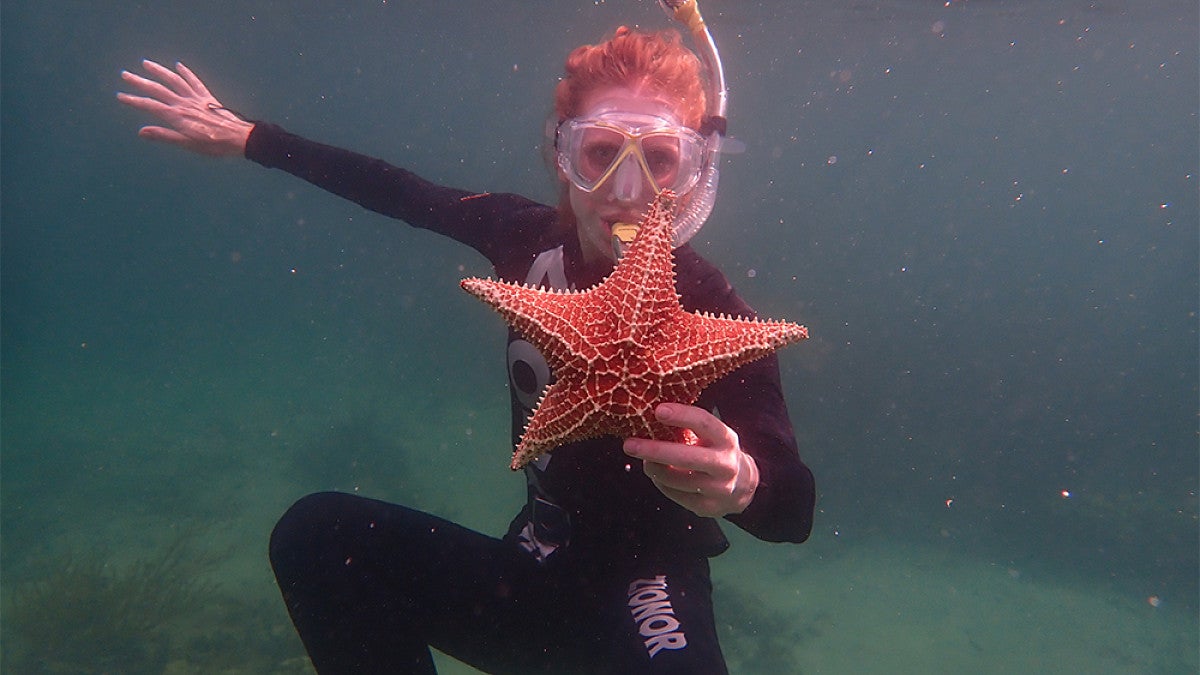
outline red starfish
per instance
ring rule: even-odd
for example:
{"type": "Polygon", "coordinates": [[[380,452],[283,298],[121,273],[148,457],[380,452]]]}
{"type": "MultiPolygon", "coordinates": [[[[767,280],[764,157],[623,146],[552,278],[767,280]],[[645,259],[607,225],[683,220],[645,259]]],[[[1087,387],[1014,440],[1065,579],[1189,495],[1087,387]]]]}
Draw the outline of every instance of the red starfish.
{"type": "Polygon", "coordinates": [[[681,306],[676,289],[672,247],[675,195],[664,190],[650,207],[629,250],[608,277],[593,288],[580,292],[547,290],[487,279],[469,278],[460,282],[463,288],[497,310],[504,319],[543,353],[557,380],[545,390],[513,456],[511,469],[519,469],[540,455],[569,442],[606,435],[695,442],[695,435],[658,423],[653,409],[661,402],[694,403],[707,385],[746,363],[762,357],[787,344],[807,338],[807,328],[787,322],[751,320],[686,312],[681,306]]]}

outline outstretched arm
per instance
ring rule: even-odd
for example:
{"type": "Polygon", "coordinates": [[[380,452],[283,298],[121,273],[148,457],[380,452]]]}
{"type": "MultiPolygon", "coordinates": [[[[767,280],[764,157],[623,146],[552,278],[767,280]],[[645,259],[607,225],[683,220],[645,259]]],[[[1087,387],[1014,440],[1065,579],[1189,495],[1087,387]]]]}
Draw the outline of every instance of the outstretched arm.
{"type": "Polygon", "coordinates": [[[172,144],[200,154],[215,156],[243,156],[248,137],[254,125],[223,106],[209,91],[200,79],[182,63],[177,63],[173,71],[153,61],[143,60],[142,65],[149,77],[145,77],[123,70],[120,76],[138,95],[121,92],[116,95],[120,102],[156,117],[164,126],[147,125],[140,129],[139,136],[150,140],[172,144]]]}
{"type": "Polygon", "coordinates": [[[512,194],[482,194],[438,185],[384,161],[303,138],[267,122],[249,122],[222,105],[192,71],[180,63],[172,70],[150,60],[142,61],[145,76],[123,71],[121,77],[133,93],[118,93],[118,101],[159,119],[161,126],[147,125],[138,132],[143,138],[175,145],[208,156],[241,156],[266,167],[280,169],[371,210],[453,238],[478,250],[496,266],[503,276],[528,267],[527,252],[557,245],[555,209],[512,194]]]}

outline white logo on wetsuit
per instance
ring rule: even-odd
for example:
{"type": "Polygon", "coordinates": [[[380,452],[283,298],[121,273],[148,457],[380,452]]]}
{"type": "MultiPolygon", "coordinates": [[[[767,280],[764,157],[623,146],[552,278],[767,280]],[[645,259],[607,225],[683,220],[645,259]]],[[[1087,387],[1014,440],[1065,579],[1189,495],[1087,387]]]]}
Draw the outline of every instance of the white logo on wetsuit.
{"type": "MultiPolygon", "coordinates": [[[[551,371],[545,359],[537,349],[526,340],[517,338],[509,342],[507,352],[508,372],[510,384],[517,399],[525,409],[527,419],[535,407],[544,389],[551,381],[551,371]]],[[[525,278],[526,285],[569,291],[570,286],[565,277],[563,250],[562,246],[542,252],[536,256],[525,278]]]]}
{"type": "Polygon", "coordinates": [[[543,390],[551,378],[550,368],[544,358],[532,343],[520,338],[509,341],[507,350],[508,374],[513,393],[524,409],[526,418],[536,405],[543,390]]]}
{"type": "MultiPolygon", "coordinates": [[[[543,391],[552,379],[552,373],[545,359],[535,346],[523,339],[514,337],[507,345],[507,365],[509,381],[514,396],[522,407],[526,421],[531,415],[543,391]]],[[[566,278],[563,246],[538,253],[531,265],[525,280],[526,284],[535,287],[544,287],[559,290],[572,290],[566,278]]],[[[543,471],[550,458],[550,454],[544,454],[533,463],[543,471]]]]}
{"type": "Polygon", "coordinates": [[[687,640],[671,604],[665,575],[659,575],[652,579],[637,579],[630,584],[628,591],[628,602],[633,620],[638,626],[639,634],[645,639],[644,644],[651,659],[664,649],[676,650],[686,648],[687,640]]]}
{"type": "MultiPolygon", "coordinates": [[[[570,518],[567,512],[545,496],[539,483],[538,472],[546,470],[552,453],[545,453],[525,468],[525,472],[532,498],[530,502],[530,521],[525,524],[518,536],[518,545],[541,563],[559,548],[566,545],[570,539],[570,518]]],[[[552,379],[552,373],[545,359],[533,344],[510,333],[512,337],[507,348],[507,361],[509,381],[514,398],[521,405],[523,416],[527,422],[543,391],[552,379]]],[[[564,290],[571,290],[565,274],[563,246],[541,252],[535,258],[525,279],[526,285],[564,290]]]]}

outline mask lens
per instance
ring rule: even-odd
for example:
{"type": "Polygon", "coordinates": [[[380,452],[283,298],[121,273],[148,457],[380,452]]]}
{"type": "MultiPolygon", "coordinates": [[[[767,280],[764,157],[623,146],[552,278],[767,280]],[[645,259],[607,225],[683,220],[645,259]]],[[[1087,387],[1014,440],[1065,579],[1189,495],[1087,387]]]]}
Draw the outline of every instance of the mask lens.
{"type": "Polygon", "coordinates": [[[594,191],[613,177],[624,163],[632,161],[638,166],[653,190],[671,189],[682,194],[692,189],[698,180],[706,141],[692,130],[669,125],[656,118],[651,118],[652,128],[602,119],[567,120],[559,128],[557,142],[560,166],[574,184],[586,192],[594,191]]]}
{"type": "Polygon", "coordinates": [[[594,185],[606,176],[620,157],[628,140],[624,135],[613,129],[602,127],[590,127],[582,130],[580,143],[574,164],[581,178],[594,185]]]}
{"type": "Polygon", "coordinates": [[[641,150],[647,171],[658,189],[669,188],[675,189],[680,172],[681,148],[681,142],[678,136],[664,134],[654,134],[641,139],[641,150]]]}

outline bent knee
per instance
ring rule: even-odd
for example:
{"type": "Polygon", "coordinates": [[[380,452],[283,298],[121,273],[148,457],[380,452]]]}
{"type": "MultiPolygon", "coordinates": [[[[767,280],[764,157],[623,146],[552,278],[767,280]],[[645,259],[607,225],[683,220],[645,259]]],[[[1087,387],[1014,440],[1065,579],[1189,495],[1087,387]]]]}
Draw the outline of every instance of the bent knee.
{"type": "Polygon", "coordinates": [[[313,546],[315,541],[326,538],[335,531],[349,500],[354,500],[355,496],[334,492],[320,492],[307,495],[298,500],[284,513],[276,524],[271,534],[269,546],[269,556],[274,567],[283,559],[291,557],[300,549],[307,549],[313,546]]]}

